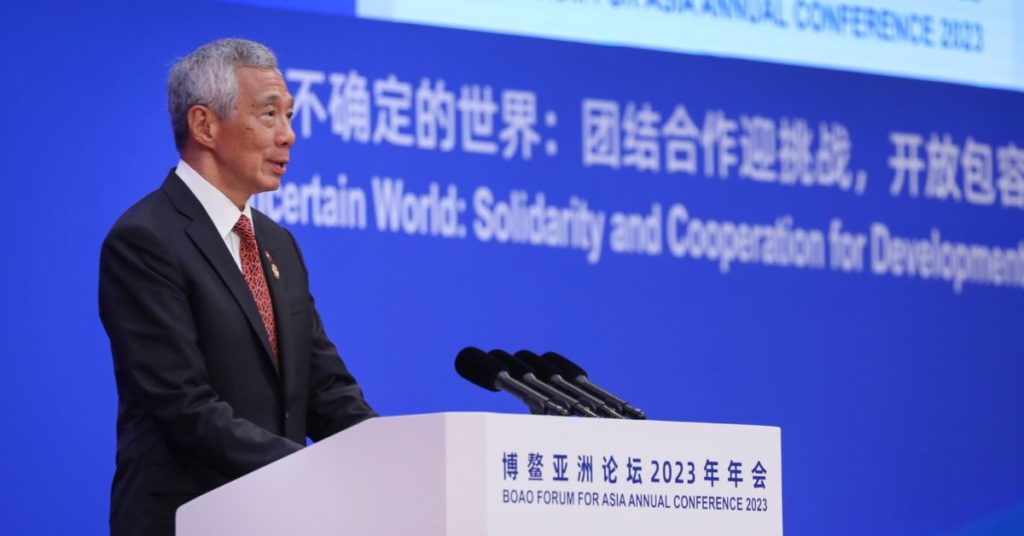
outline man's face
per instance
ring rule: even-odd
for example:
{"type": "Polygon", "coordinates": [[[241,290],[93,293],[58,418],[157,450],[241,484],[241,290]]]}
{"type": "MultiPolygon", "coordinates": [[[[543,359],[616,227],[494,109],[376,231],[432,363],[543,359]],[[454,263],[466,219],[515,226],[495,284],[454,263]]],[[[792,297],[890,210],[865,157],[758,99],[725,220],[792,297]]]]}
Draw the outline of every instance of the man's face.
{"type": "Polygon", "coordinates": [[[223,186],[233,193],[245,198],[258,193],[277,189],[289,159],[289,150],[296,137],[290,122],[292,114],[293,100],[282,77],[275,69],[240,67],[235,70],[238,87],[238,103],[233,115],[222,120],[214,151],[214,156],[223,186]]]}

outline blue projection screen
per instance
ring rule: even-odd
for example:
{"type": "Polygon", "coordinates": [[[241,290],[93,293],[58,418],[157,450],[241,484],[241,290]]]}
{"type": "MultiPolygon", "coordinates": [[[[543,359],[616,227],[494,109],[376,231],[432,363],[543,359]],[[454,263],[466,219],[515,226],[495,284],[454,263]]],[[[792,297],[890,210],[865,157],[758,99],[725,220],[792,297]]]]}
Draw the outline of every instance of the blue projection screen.
{"type": "Polygon", "coordinates": [[[253,205],[291,229],[303,249],[326,328],[377,410],[386,415],[449,411],[526,412],[517,400],[478,389],[453,373],[453,357],[462,346],[561,352],[586,367],[591,377],[661,420],[757,424],[782,427],[784,467],[768,467],[768,475],[783,479],[786,534],[1018,534],[1024,531],[1024,330],[1024,93],[716,57],[557,41],[192,0],[172,3],[28,3],[8,6],[8,28],[0,37],[9,62],[4,89],[9,108],[5,259],[0,265],[9,306],[2,333],[7,365],[2,384],[5,434],[1,534],[104,534],[114,453],[116,398],[108,346],[96,310],[99,244],[118,214],[160,182],[177,159],[166,114],[165,75],[174,59],[215,38],[242,35],[274,48],[296,103],[296,143],[282,189],[259,196],[253,205]]]}

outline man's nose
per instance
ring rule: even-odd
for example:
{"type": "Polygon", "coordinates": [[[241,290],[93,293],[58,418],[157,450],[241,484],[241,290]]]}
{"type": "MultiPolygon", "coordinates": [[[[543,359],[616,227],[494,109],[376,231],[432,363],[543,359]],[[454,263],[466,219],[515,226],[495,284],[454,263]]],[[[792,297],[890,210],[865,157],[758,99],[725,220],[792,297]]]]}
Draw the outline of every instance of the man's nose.
{"type": "Polygon", "coordinates": [[[296,138],[295,132],[292,126],[291,120],[284,116],[283,125],[278,131],[278,139],[277,141],[278,145],[289,147],[295,144],[294,143],[296,138]]]}

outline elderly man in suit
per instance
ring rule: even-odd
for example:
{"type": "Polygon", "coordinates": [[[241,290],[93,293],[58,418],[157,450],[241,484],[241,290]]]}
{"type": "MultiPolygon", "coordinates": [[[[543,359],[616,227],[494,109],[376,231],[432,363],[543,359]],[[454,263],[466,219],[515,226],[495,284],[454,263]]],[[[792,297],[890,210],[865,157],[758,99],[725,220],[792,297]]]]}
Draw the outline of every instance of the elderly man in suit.
{"type": "Polygon", "coordinates": [[[173,65],[168,82],[169,111],[180,160],[160,187],[126,211],[111,229],[102,246],[99,291],[100,315],[111,342],[119,400],[116,463],[111,505],[112,534],[172,534],[175,509],[189,499],[303,448],[307,437],[317,441],[375,415],[326,334],[309,290],[306,266],[292,234],[249,206],[251,195],[278,188],[296,137],[290,123],[293,101],[272,52],[260,43],[226,38],[201,47],[173,65]]]}

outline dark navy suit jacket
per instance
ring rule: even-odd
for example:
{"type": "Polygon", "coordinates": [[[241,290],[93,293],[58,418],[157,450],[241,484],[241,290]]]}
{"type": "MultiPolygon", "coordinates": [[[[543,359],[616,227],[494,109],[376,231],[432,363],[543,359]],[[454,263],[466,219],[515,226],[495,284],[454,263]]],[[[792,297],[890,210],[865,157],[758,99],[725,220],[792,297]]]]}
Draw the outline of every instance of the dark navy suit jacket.
{"type": "Polygon", "coordinates": [[[317,441],[375,415],[325,333],[308,287],[307,268],[291,233],[254,209],[253,223],[274,309],[279,341],[280,369],[274,363],[263,323],[244,277],[199,201],[172,171],[160,188],[129,209],[113,226],[102,245],[99,292],[100,316],[110,339],[119,398],[116,467],[112,490],[110,520],[112,534],[172,534],[175,509],[194,497],[303,448],[307,436],[317,441]]]}

